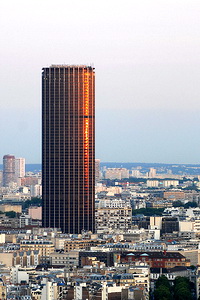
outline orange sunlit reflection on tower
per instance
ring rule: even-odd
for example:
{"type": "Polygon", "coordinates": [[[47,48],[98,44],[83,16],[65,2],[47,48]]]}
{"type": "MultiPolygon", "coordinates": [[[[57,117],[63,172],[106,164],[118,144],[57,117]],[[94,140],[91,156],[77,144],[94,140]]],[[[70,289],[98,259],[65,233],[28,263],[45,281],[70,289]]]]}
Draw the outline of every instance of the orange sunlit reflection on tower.
{"type": "Polygon", "coordinates": [[[89,73],[85,72],[87,73],[84,73],[84,176],[85,186],[85,190],[86,194],[88,192],[89,180],[89,73]]]}

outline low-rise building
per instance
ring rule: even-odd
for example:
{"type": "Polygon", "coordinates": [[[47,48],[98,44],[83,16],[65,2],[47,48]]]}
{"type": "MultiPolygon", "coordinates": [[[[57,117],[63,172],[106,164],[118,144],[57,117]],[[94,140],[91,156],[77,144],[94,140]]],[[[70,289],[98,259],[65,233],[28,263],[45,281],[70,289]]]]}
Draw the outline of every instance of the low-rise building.
{"type": "Polygon", "coordinates": [[[90,250],[90,248],[97,245],[98,243],[98,241],[97,240],[85,239],[69,239],[64,241],[64,251],[67,252],[68,252],[75,249],[77,250],[81,249],[90,250]]]}
{"type": "Polygon", "coordinates": [[[123,263],[132,263],[143,262],[151,267],[170,268],[177,266],[190,266],[190,261],[186,259],[187,258],[178,252],[172,252],[160,251],[162,252],[156,251],[152,251],[150,252],[134,252],[124,253],[120,254],[120,261],[123,263]]]}
{"type": "Polygon", "coordinates": [[[71,251],[67,253],[64,253],[54,252],[50,254],[50,264],[53,266],[78,266],[79,264],[79,251],[71,251]]]}
{"type": "Polygon", "coordinates": [[[179,181],[177,180],[163,180],[163,187],[167,188],[172,187],[177,187],[179,185],[179,181]]]}
{"type": "Polygon", "coordinates": [[[159,185],[159,181],[157,180],[147,180],[147,185],[148,189],[150,186],[150,188],[155,187],[157,188],[159,185]]]}
{"type": "Polygon", "coordinates": [[[32,220],[30,216],[28,215],[22,214],[19,219],[19,222],[20,228],[23,228],[32,224],[32,220]]]}
{"type": "Polygon", "coordinates": [[[40,255],[41,261],[42,262],[48,262],[50,258],[50,255],[53,251],[54,253],[55,248],[54,244],[51,241],[47,240],[41,240],[37,239],[35,240],[22,240],[20,243],[20,251],[33,251],[38,250],[40,255]]]}
{"type": "Polygon", "coordinates": [[[181,200],[185,199],[185,193],[183,191],[171,190],[169,191],[165,191],[163,192],[163,196],[165,199],[176,200],[181,200]]]}
{"type": "Polygon", "coordinates": [[[6,300],[7,298],[7,293],[6,284],[4,282],[2,278],[0,278],[0,299],[2,300],[6,300]]]}
{"type": "Polygon", "coordinates": [[[22,211],[22,207],[23,206],[19,205],[3,204],[1,205],[0,206],[0,211],[6,213],[4,212],[8,212],[13,211],[17,213],[21,213],[22,211]]]}
{"type": "Polygon", "coordinates": [[[108,168],[107,170],[106,168],[105,175],[105,179],[118,179],[120,180],[124,178],[129,178],[129,170],[125,168],[108,168]]]}
{"type": "Polygon", "coordinates": [[[32,206],[30,207],[29,207],[28,211],[28,215],[33,219],[42,220],[42,207],[32,206]]]}

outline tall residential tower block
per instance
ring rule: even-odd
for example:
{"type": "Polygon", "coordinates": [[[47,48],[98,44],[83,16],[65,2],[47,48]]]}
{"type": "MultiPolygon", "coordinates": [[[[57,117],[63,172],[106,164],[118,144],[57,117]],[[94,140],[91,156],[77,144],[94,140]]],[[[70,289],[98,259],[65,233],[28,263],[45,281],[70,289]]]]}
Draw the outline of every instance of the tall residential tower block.
{"type": "Polygon", "coordinates": [[[19,178],[21,178],[25,176],[25,158],[16,158],[15,161],[15,171],[16,179],[19,178]]]}
{"type": "Polygon", "coordinates": [[[13,155],[8,154],[3,156],[3,185],[4,187],[8,187],[10,183],[16,182],[15,171],[15,156],[13,155]]]}
{"type": "Polygon", "coordinates": [[[42,76],[42,173],[43,195],[43,227],[61,228],[64,233],[81,233],[82,230],[89,230],[94,232],[95,220],[94,194],[95,180],[95,75],[94,68],[90,66],[80,65],[53,65],[43,69],[42,76]]]}

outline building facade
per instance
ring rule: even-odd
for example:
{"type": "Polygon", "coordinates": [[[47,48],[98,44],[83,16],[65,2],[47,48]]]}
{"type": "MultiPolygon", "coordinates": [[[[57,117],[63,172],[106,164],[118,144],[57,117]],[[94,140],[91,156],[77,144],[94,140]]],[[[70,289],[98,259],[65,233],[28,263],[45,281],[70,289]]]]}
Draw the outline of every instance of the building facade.
{"type": "Polygon", "coordinates": [[[90,66],[81,66],[53,65],[47,68],[43,68],[42,77],[42,166],[43,200],[43,226],[47,227],[58,228],[67,233],[79,233],[83,230],[87,230],[94,231],[95,223],[94,191],[95,181],[95,138],[94,134],[95,124],[95,75],[94,68],[90,66]]]}
{"type": "Polygon", "coordinates": [[[107,200],[103,201],[104,205],[101,205],[101,200],[99,205],[100,206],[96,208],[96,225],[97,233],[103,233],[112,232],[117,230],[118,231],[126,232],[130,229],[132,228],[132,210],[131,206],[119,200],[119,205],[111,204],[106,204],[106,202],[113,202],[111,201],[105,201],[107,200]]]}
{"type": "Polygon", "coordinates": [[[49,257],[52,252],[54,252],[55,248],[54,244],[51,241],[47,240],[22,240],[20,244],[20,250],[21,252],[34,251],[40,251],[37,253],[39,253],[41,260],[42,263],[45,263],[49,261],[49,257]]]}
{"type": "Polygon", "coordinates": [[[123,263],[127,262],[134,263],[142,262],[149,265],[151,269],[152,268],[170,268],[178,266],[190,267],[190,260],[186,259],[187,258],[178,252],[155,251],[147,252],[137,252],[135,251],[131,253],[122,253],[121,256],[120,261],[123,263]]]}

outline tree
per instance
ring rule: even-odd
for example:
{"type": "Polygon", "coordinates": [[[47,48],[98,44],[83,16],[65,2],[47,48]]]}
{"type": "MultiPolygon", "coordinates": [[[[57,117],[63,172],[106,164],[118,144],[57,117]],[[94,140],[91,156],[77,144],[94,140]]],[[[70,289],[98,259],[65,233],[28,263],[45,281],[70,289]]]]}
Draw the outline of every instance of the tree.
{"type": "Polygon", "coordinates": [[[156,288],[157,288],[162,285],[168,288],[169,290],[171,287],[168,279],[165,275],[161,275],[156,282],[156,288]]]}
{"type": "Polygon", "coordinates": [[[185,209],[189,208],[193,208],[197,207],[197,203],[193,201],[194,202],[187,202],[184,206],[185,209]]]}
{"type": "Polygon", "coordinates": [[[34,198],[30,198],[32,199],[30,200],[25,201],[22,205],[24,210],[25,209],[28,208],[31,206],[42,206],[42,199],[37,197],[33,197],[34,198]]]}
{"type": "Polygon", "coordinates": [[[164,210],[164,208],[157,208],[159,209],[153,208],[140,208],[142,209],[137,209],[132,211],[132,215],[143,214],[146,216],[150,216],[157,215],[159,216],[162,215],[162,214],[164,210]]]}
{"type": "Polygon", "coordinates": [[[190,283],[189,279],[185,277],[176,277],[175,281],[174,282],[174,299],[177,300],[192,300],[191,286],[190,283]]]}
{"type": "Polygon", "coordinates": [[[168,278],[165,276],[163,275],[159,277],[155,284],[154,299],[157,300],[170,300],[172,299],[171,292],[171,287],[168,278]]]}
{"type": "Polygon", "coordinates": [[[15,218],[17,214],[16,213],[15,211],[8,211],[10,212],[6,212],[5,215],[10,218],[15,218]]]}
{"type": "Polygon", "coordinates": [[[175,294],[174,292],[174,299],[177,300],[192,300],[193,298],[191,293],[190,290],[185,287],[184,286],[183,284],[181,288],[181,285],[175,294]]]}
{"type": "Polygon", "coordinates": [[[155,290],[154,295],[154,299],[157,300],[171,300],[172,298],[170,290],[165,286],[163,285],[161,285],[155,290]]]}
{"type": "Polygon", "coordinates": [[[178,200],[173,202],[173,207],[183,207],[184,205],[182,201],[178,200]]]}

